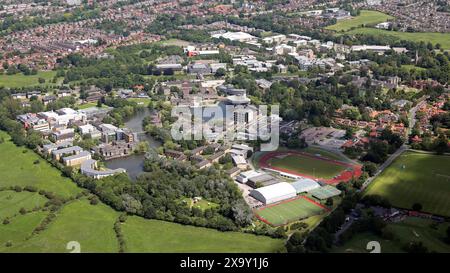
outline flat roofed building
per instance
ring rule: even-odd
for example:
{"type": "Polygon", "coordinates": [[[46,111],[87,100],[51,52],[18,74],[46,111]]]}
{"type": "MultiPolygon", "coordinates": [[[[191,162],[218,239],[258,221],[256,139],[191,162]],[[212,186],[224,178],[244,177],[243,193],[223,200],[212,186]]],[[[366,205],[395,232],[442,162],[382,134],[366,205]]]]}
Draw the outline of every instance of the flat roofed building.
{"type": "Polygon", "coordinates": [[[74,155],[79,153],[83,151],[83,150],[81,147],[77,146],[74,146],[65,148],[62,149],[54,150],[50,153],[52,153],[52,157],[56,160],[58,160],[65,155],[74,155]]]}
{"type": "Polygon", "coordinates": [[[315,181],[311,179],[307,178],[301,178],[299,179],[298,179],[294,182],[290,184],[295,188],[295,189],[297,193],[299,193],[308,192],[312,190],[320,187],[320,185],[315,181]]]}
{"type": "Polygon", "coordinates": [[[296,197],[296,190],[290,183],[284,182],[279,183],[268,186],[255,189],[250,192],[250,196],[251,196],[258,200],[266,205],[282,201],[288,199],[296,197]]]}
{"type": "Polygon", "coordinates": [[[274,184],[279,183],[280,181],[271,175],[263,173],[265,174],[263,174],[249,178],[247,183],[245,183],[251,187],[256,188],[268,186],[274,184]]]}
{"type": "Polygon", "coordinates": [[[236,177],[236,180],[241,183],[247,183],[248,179],[255,176],[261,175],[262,173],[252,170],[244,172],[243,172],[239,174],[240,175],[236,177]]]}
{"type": "Polygon", "coordinates": [[[127,171],[123,168],[113,169],[97,170],[97,162],[96,160],[88,159],[83,162],[80,167],[81,173],[87,176],[91,177],[95,179],[99,179],[110,176],[120,173],[124,173],[127,171]]]}
{"type": "Polygon", "coordinates": [[[62,158],[64,166],[75,166],[80,165],[85,161],[91,159],[91,154],[87,151],[83,151],[77,154],[65,157],[62,158]]]}

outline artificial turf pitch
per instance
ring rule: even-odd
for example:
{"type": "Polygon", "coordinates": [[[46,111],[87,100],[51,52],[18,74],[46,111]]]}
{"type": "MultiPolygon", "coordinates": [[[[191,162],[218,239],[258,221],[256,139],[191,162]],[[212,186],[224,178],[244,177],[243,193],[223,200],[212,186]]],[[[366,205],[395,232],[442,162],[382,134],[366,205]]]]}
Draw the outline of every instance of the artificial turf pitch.
{"type": "Polygon", "coordinates": [[[304,196],[297,197],[298,198],[279,203],[273,205],[269,205],[260,209],[256,211],[256,214],[260,220],[269,224],[273,226],[278,226],[287,224],[294,221],[302,219],[325,212],[327,208],[304,196]]]}

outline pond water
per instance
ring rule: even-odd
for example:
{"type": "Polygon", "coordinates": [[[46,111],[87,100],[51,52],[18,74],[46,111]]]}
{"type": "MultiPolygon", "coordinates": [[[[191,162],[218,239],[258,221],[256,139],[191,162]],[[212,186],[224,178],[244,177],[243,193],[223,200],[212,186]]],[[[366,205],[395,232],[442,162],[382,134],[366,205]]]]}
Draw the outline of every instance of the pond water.
{"type": "MultiPolygon", "coordinates": [[[[112,159],[105,162],[106,167],[111,169],[122,168],[126,169],[129,176],[134,181],[138,175],[143,171],[145,155],[143,154],[136,154],[127,157],[121,158],[112,159]]],[[[125,127],[130,128],[133,132],[138,133],[138,137],[139,141],[148,141],[150,148],[157,148],[161,146],[161,142],[158,141],[143,132],[142,122],[145,117],[150,115],[150,112],[148,108],[144,108],[143,110],[139,112],[132,118],[125,123],[125,127]]]]}

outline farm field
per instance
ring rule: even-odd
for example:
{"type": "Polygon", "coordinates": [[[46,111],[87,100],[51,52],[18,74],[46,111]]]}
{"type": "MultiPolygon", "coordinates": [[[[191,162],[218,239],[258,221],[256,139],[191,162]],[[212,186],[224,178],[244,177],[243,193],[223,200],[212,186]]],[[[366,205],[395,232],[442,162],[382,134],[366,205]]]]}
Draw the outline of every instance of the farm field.
{"type": "Polygon", "coordinates": [[[410,217],[409,217],[398,223],[390,223],[386,228],[394,234],[394,238],[391,240],[387,240],[380,237],[369,232],[360,233],[355,235],[347,242],[343,245],[333,249],[332,252],[339,252],[341,253],[348,252],[367,253],[366,246],[369,241],[378,241],[381,245],[381,253],[399,253],[404,252],[403,247],[410,242],[415,241],[420,241],[431,251],[442,253],[446,253],[450,252],[450,246],[443,241],[446,235],[446,230],[449,224],[447,223],[438,224],[436,230],[430,227],[432,220],[410,217]]]}
{"type": "Polygon", "coordinates": [[[269,205],[258,210],[256,212],[260,219],[274,226],[284,225],[297,220],[306,218],[323,213],[327,210],[319,204],[313,201],[308,198],[302,196],[296,199],[280,203],[279,204],[269,205]]]}
{"type": "Polygon", "coordinates": [[[326,27],[326,29],[330,30],[339,31],[346,31],[352,29],[350,28],[359,27],[363,25],[374,25],[379,23],[384,22],[392,18],[392,16],[385,14],[381,12],[369,10],[362,10],[360,14],[354,18],[348,19],[339,20],[336,24],[326,27]]]}
{"type": "Polygon", "coordinates": [[[439,43],[443,49],[450,50],[450,33],[445,33],[423,32],[405,32],[382,30],[374,28],[357,28],[344,33],[347,34],[363,34],[378,35],[382,35],[391,36],[400,40],[407,40],[415,42],[420,42],[422,41],[426,43],[430,42],[435,45],[435,44],[439,43]]]}
{"type": "Polygon", "coordinates": [[[18,88],[31,86],[38,85],[43,85],[47,84],[53,79],[56,74],[56,71],[40,71],[35,75],[25,75],[21,74],[7,75],[6,74],[0,75],[0,86],[6,87],[9,88],[18,88]],[[46,83],[42,84],[39,83],[37,79],[42,78],[46,80],[46,83]]]}
{"type": "Polygon", "coordinates": [[[401,208],[411,209],[413,203],[420,203],[423,207],[422,211],[444,216],[450,216],[450,157],[430,154],[411,152],[406,152],[400,156],[372,182],[366,190],[364,195],[374,194],[382,196],[388,199],[392,205],[401,208]]]}
{"type": "Polygon", "coordinates": [[[276,252],[283,249],[283,240],[249,234],[234,232],[221,232],[216,230],[183,225],[155,220],[146,220],[139,217],[131,216],[122,226],[122,230],[127,246],[127,252],[175,252],[179,253],[188,252],[195,252],[199,253],[212,252],[250,252],[255,253],[276,252]]]}
{"type": "Polygon", "coordinates": [[[0,186],[25,186],[29,185],[37,187],[40,190],[50,191],[62,197],[68,197],[81,192],[81,189],[77,187],[75,183],[68,178],[62,176],[61,172],[36,154],[33,151],[23,147],[20,148],[10,141],[10,136],[6,133],[0,130],[0,135],[4,140],[4,142],[0,144],[0,173],[2,174],[0,177],[0,186]],[[39,164],[34,164],[38,160],[39,160],[39,164]]]}

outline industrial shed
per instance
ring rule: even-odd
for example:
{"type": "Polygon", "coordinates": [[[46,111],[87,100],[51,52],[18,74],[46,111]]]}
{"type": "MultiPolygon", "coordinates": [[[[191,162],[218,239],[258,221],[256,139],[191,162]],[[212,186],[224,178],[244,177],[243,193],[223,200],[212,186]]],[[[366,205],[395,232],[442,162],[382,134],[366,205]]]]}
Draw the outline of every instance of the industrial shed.
{"type": "Polygon", "coordinates": [[[291,198],[296,197],[296,190],[290,183],[284,182],[279,183],[268,186],[255,189],[250,192],[250,196],[251,196],[265,204],[269,204],[278,202],[287,199],[291,198]]]}
{"type": "Polygon", "coordinates": [[[290,184],[295,188],[297,194],[299,193],[308,192],[314,189],[319,188],[320,188],[320,185],[315,181],[311,179],[307,178],[302,178],[298,179],[294,182],[290,184]]]}

